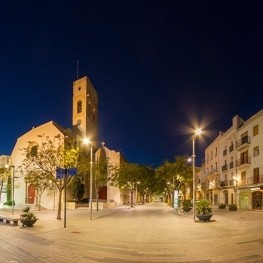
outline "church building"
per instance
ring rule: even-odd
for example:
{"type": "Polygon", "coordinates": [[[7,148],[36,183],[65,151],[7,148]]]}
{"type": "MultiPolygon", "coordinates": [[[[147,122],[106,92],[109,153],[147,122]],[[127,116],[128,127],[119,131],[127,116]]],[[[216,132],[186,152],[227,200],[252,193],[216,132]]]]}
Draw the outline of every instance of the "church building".
{"type": "MultiPolygon", "coordinates": [[[[120,164],[121,157],[120,153],[110,150],[102,143],[98,150],[98,95],[92,84],[87,76],[73,81],[72,111],[72,130],[77,136],[79,141],[86,137],[90,139],[95,153],[95,161],[103,155],[109,163],[120,164]]],[[[34,127],[26,133],[18,138],[11,154],[11,164],[14,168],[13,170],[14,194],[15,206],[33,205],[37,205],[37,190],[33,184],[25,182],[24,178],[19,168],[21,165],[24,158],[25,158],[23,149],[30,147],[30,145],[39,145],[44,136],[51,138],[58,136],[64,141],[66,137],[66,129],[53,121],[50,121],[37,127],[34,127]]],[[[113,205],[118,205],[122,203],[124,194],[122,194],[120,189],[107,184],[101,193],[100,199],[102,199],[106,204],[113,205]]],[[[57,209],[58,191],[55,186],[51,184],[45,191],[41,199],[41,206],[47,209],[57,209]]],[[[85,178],[84,182],[85,186],[85,196],[89,196],[89,178],[85,178]]],[[[73,197],[70,194],[66,196],[73,197]]],[[[2,206],[4,199],[0,204],[2,206]]],[[[95,198],[95,193],[92,197],[95,198]]]]}

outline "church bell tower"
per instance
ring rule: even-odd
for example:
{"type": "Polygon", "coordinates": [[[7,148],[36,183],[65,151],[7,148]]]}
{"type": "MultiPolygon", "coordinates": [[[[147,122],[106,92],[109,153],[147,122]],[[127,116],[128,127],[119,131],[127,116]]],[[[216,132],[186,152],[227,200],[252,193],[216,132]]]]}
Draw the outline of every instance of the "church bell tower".
{"type": "Polygon", "coordinates": [[[73,82],[73,102],[72,125],[75,126],[79,126],[89,139],[97,144],[98,136],[98,96],[96,91],[87,76],[79,79],[73,82]]]}

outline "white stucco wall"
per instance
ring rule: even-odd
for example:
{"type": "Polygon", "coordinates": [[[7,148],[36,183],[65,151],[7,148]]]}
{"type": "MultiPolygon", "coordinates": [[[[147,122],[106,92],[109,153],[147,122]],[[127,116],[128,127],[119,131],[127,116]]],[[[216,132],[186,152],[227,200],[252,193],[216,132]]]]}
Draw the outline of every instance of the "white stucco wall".
{"type": "MultiPolygon", "coordinates": [[[[20,137],[18,138],[11,155],[12,165],[16,166],[15,167],[15,189],[14,198],[17,206],[22,206],[26,204],[27,192],[27,188],[22,175],[19,168],[21,166],[22,162],[25,157],[22,149],[27,148],[29,142],[35,142],[40,144],[42,139],[39,135],[50,136],[48,137],[52,139],[59,134],[63,140],[64,136],[60,129],[55,125],[53,121],[51,121],[32,129],[20,137]]],[[[57,200],[57,198],[54,198],[54,190],[47,190],[42,197],[42,206],[49,209],[53,209],[54,205],[54,199],[57,200]]],[[[55,194],[58,192],[57,190],[55,194]]]]}

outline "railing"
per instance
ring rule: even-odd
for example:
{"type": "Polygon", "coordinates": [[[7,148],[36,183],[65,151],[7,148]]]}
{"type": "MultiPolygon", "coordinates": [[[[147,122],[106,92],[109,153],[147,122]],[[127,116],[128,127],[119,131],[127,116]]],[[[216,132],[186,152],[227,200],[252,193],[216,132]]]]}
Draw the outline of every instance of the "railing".
{"type": "Polygon", "coordinates": [[[218,171],[218,169],[217,168],[213,168],[213,169],[208,170],[207,174],[210,175],[214,173],[217,173],[218,171]]]}
{"type": "Polygon", "coordinates": [[[246,144],[250,144],[250,137],[249,136],[245,136],[240,139],[241,140],[236,141],[236,148],[238,148],[246,144]]]}
{"type": "Polygon", "coordinates": [[[259,184],[263,183],[263,175],[259,175],[255,176],[255,175],[251,177],[248,177],[247,179],[247,183],[248,185],[259,184]]]}
{"type": "Polygon", "coordinates": [[[245,156],[247,157],[244,157],[240,159],[236,160],[236,166],[240,166],[246,164],[251,164],[251,157],[249,156],[245,156]]]}
{"type": "Polygon", "coordinates": [[[220,187],[224,187],[228,186],[228,181],[226,179],[225,181],[221,181],[220,183],[220,187]]]}
{"type": "Polygon", "coordinates": [[[226,164],[222,166],[222,171],[226,171],[228,168],[227,164],[226,164]]]}
{"type": "Polygon", "coordinates": [[[234,168],[234,162],[230,162],[229,167],[230,169],[234,168]]]}
{"type": "Polygon", "coordinates": [[[234,180],[232,179],[230,180],[229,181],[229,186],[234,186],[234,180]]]}

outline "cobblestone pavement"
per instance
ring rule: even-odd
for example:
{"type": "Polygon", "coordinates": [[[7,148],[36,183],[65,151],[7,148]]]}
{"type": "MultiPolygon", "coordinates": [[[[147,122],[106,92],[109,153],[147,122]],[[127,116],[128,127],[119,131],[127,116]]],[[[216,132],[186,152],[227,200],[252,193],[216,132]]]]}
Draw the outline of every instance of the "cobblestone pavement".
{"type": "MultiPolygon", "coordinates": [[[[0,262],[38,263],[47,262],[61,263],[68,262],[90,262],[121,263],[136,262],[140,263],[155,262],[161,263],[172,262],[188,263],[192,262],[207,263],[235,263],[239,262],[256,263],[263,262],[263,211],[243,211],[231,212],[227,210],[215,210],[211,222],[202,223],[193,220],[192,212],[186,213],[177,212],[163,203],[154,203],[131,208],[127,206],[106,209],[99,211],[93,211],[93,220],[90,221],[89,210],[85,209],[67,210],[66,229],[63,220],[56,220],[56,211],[35,211],[39,219],[33,227],[27,227],[7,225],[3,223],[0,224],[0,262]]],[[[11,211],[0,210],[0,214],[11,214],[11,211]]],[[[15,216],[19,215],[21,211],[15,210],[15,216]]]]}

